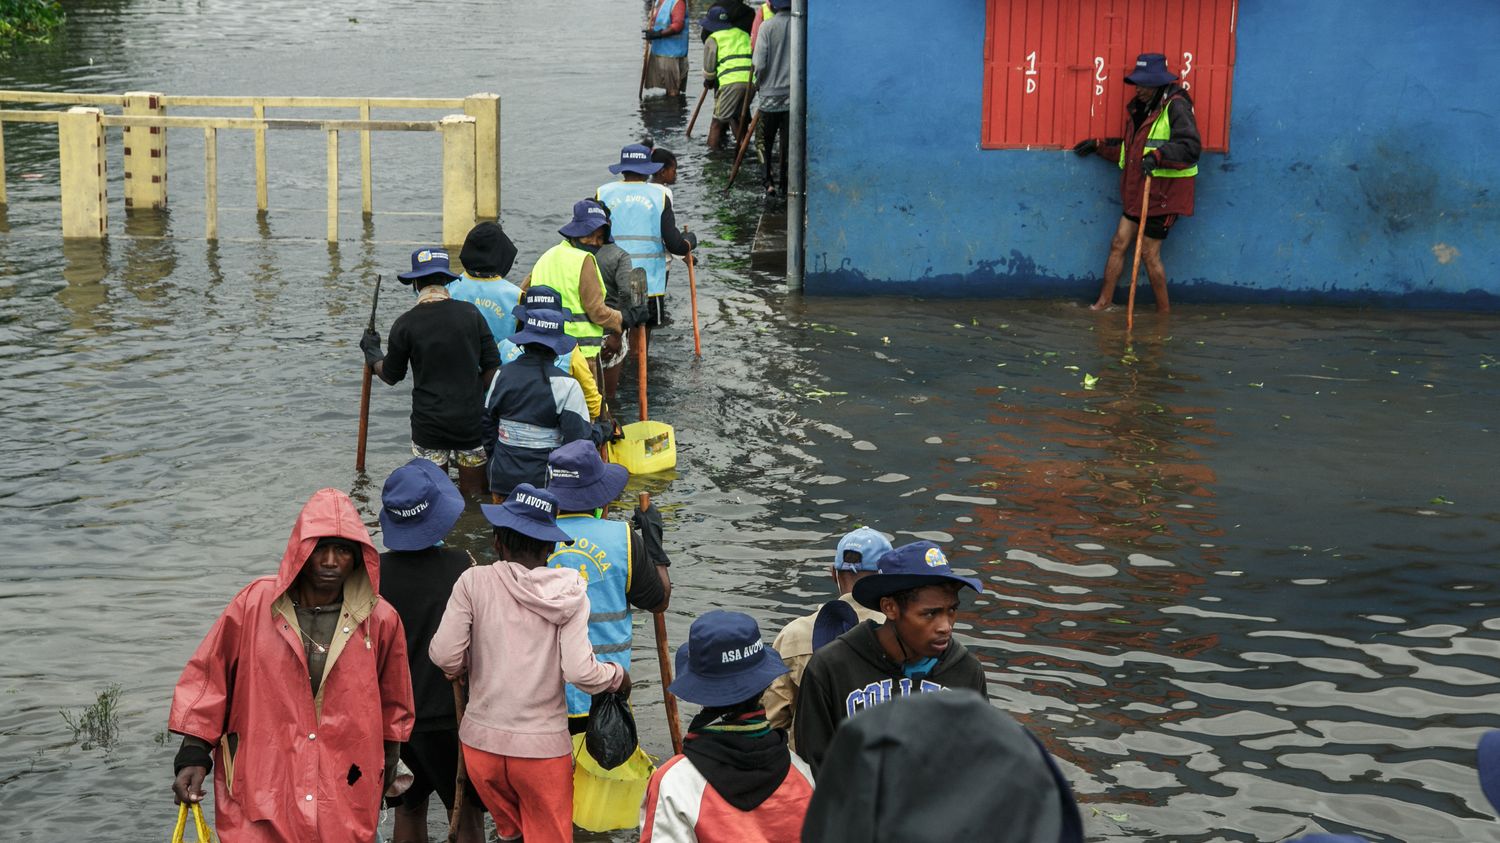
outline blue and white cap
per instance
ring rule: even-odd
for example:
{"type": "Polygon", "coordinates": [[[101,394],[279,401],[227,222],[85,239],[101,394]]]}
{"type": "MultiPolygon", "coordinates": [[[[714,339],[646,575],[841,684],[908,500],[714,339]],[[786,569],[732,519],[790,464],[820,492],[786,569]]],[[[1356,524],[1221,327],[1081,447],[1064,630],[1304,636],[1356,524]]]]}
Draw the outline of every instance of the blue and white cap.
{"type": "Polygon", "coordinates": [[[539,541],[549,541],[568,544],[572,542],[572,538],[555,524],[559,508],[557,499],[547,491],[537,489],[527,482],[516,486],[503,504],[482,504],[481,509],[487,520],[496,527],[505,527],[539,541]]]}
{"type": "Polygon", "coordinates": [[[846,534],[838,543],[834,559],[833,567],[839,571],[869,572],[878,571],[880,558],[891,550],[891,545],[887,539],[877,531],[868,527],[860,527],[846,534]],[[860,554],[860,562],[856,564],[847,563],[844,556],[849,550],[860,554]]]}

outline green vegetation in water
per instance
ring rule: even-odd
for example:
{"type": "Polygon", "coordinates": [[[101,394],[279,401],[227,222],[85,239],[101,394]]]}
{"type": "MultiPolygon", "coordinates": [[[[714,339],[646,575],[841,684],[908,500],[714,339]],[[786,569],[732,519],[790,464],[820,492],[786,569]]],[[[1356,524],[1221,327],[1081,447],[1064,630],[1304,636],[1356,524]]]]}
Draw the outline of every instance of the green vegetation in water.
{"type": "Polygon", "coordinates": [[[66,18],[58,0],[0,0],[0,52],[13,45],[24,43],[47,43],[66,18]]]}
{"type": "Polygon", "coordinates": [[[97,745],[106,749],[112,746],[118,737],[120,716],[118,706],[121,690],[121,685],[112,684],[99,694],[95,702],[75,714],[67,710],[60,710],[60,714],[73,733],[74,742],[83,739],[82,748],[87,751],[97,745]]]}

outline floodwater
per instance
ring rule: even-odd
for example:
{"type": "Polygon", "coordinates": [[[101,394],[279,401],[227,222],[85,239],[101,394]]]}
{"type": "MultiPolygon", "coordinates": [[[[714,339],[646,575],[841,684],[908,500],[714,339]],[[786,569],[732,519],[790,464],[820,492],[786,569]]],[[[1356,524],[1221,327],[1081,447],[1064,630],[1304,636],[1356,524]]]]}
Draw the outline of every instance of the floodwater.
{"type": "MultiPolygon", "coordinates": [[[[651,410],[680,436],[678,473],[634,482],[664,507],[676,589],[668,629],[677,643],[700,612],[726,606],[755,614],[767,636],[830,595],[824,567],[839,533],[867,523],[905,540],[934,538],[988,584],[985,597],[965,600],[961,634],[989,670],[993,700],[1041,734],[1078,789],[1092,840],[1278,840],[1317,827],[1391,842],[1496,839],[1471,763],[1479,734],[1500,725],[1500,597],[1494,575],[1500,520],[1493,484],[1500,319],[1490,316],[1183,306],[1166,321],[1145,312],[1128,338],[1120,314],[1094,315],[1074,303],[795,299],[745,266],[758,203],[751,187],[720,203],[728,163],[685,141],[682,102],[637,101],[639,3],[589,0],[568,7],[504,2],[370,4],[207,0],[196,3],[79,2],[56,46],[21,51],[0,65],[0,86],[112,92],[453,96],[493,89],[504,96],[504,221],[529,268],[574,200],[592,192],[619,146],[648,131],[684,157],[678,216],[705,236],[700,295],[705,357],[694,360],[680,266],[673,278],[678,325],[653,345],[651,410]]],[[[226,600],[249,579],[273,570],[300,503],[323,485],[351,490],[372,522],[381,479],[405,459],[407,388],[375,388],[368,477],[352,472],[361,361],[356,344],[376,272],[393,272],[438,231],[438,145],[434,135],[377,136],[374,220],[359,219],[356,143],[345,140],[343,243],[323,244],[323,137],[317,132],[272,135],[271,215],[255,220],[249,138],[221,132],[221,242],[203,243],[201,132],[171,134],[171,213],[123,217],[118,140],[111,140],[111,237],[104,247],[60,244],[52,128],[6,126],[11,204],[0,231],[0,455],[0,810],[8,839],[161,840],[173,822],[166,710],[177,672],[226,600]],[[84,745],[63,720],[119,684],[120,736],[108,747],[84,745]]],[[[638,627],[636,707],[646,748],[660,754],[668,746],[648,625],[638,627]]],[[[479,550],[486,528],[468,512],[456,542],[479,550]]],[[[379,321],[385,328],[407,302],[387,284],[379,321]]]]}

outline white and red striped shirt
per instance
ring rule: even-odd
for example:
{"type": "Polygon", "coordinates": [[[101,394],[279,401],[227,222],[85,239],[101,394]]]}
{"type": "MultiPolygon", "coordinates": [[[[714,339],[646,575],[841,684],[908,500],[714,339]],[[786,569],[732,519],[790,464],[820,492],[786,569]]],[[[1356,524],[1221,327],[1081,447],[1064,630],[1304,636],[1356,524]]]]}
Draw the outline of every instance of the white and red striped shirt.
{"type": "Polygon", "coordinates": [[[814,788],[813,776],[809,767],[793,752],[787,775],[775,792],[753,810],[742,811],[729,804],[708,782],[685,755],[675,755],[653,773],[642,806],[640,843],[787,843],[800,840],[802,826],[814,788]]]}

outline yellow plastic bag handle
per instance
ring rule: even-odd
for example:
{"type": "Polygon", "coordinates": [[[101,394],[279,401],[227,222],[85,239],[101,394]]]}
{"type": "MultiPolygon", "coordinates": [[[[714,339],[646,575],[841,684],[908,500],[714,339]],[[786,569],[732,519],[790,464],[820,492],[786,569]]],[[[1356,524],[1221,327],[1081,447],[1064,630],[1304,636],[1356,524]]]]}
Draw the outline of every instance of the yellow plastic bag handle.
{"type": "Polygon", "coordinates": [[[190,803],[180,803],[177,820],[171,843],[188,843],[185,836],[190,808],[196,832],[197,843],[213,843],[214,838],[211,830],[203,817],[200,803],[190,803]]]}

